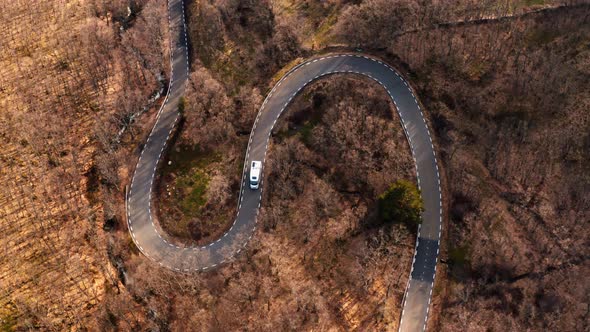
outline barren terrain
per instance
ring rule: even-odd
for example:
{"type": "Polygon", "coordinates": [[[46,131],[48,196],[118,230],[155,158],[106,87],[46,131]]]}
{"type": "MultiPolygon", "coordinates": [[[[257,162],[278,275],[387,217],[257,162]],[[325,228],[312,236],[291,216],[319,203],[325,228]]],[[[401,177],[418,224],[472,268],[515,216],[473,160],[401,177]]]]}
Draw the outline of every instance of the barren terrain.
{"type": "MultiPolygon", "coordinates": [[[[55,0],[36,2],[4,1],[0,6],[0,189],[0,326],[6,330],[238,330],[394,330],[399,322],[399,311],[413,251],[413,235],[401,225],[374,223],[375,200],[393,180],[414,179],[412,162],[394,109],[378,86],[357,77],[332,77],[315,83],[300,95],[277,125],[270,147],[259,230],[243,255],[218,270],[188,277],[163,270],[138,253],[126,229],[124,204],[125,188],[166,87],[168,56],[166,2],[154,0],[55,0]]],[[[584,331],[590,328],[589,238],[590,82],[590,8],[581,1],[416,1],[274,0],[270,1],[187,1],[191,60],[190,84],[185,95],[184,124],[163,166],[158,203],[178,241],[204,243],[222,233],[232,220],[246,141],[258,108],[273,82],[293,64],[318,52],[359,49],[379,56],[402,70],[424,104],[444,172],[445,232],[428,329],[435,331],[584,331]]]]}
{"type": "Polygon", "coordinates": [[[159,90],[158,76],[164,71],[166,60],[164,7],[161,3],[144,1],[141,18],[124,8],[112,3],[85,1],[49,1],[29,3],[18,2],[3,2],[0,6],[1,33],[0,42],[0,181],[3,185],[0,194],[0,245],[3,251],[0,257],[0,321],[3,330],[60,330],[77,327],[90,326],[107,293],[120,285],[115,267],[108,260],[106,231],[121,216],[120,204],[114,202],[122,197],[119,176],[126,177],[125,170],[120,168],[115,140],[130,115],[148,105],[149,96],[159,90]],[[150,43],[146,42],[145,35],[150,35],[150,43]]]}

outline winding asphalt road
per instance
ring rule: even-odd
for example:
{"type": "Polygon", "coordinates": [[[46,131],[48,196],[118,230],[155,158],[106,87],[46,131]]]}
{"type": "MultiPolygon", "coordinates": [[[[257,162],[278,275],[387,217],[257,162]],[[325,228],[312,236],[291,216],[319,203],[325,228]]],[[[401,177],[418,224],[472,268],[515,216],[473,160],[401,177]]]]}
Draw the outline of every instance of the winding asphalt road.
{"type": "Polygon", "coordinates": [[[189,73],[185,17],[182,0],[170,0],[168,6],[171,37],[171,78],[167,97],[158,113],[156,122],[144,146],[138,161],[127,197],[127,213],[129,230],[133,240],[143,254],[163,266],[180,272],[205,271],[229,260],[241,251],[255,233],[264,182],[263,175],[260,190],[250,190],[247,185],[247,167],[253,159],[265,161],[271,131],[277,120],[293,98],[309,83],[324,76],[339,73],[363,75],[379,83],[390,96],[397,109],[416,164],[417,179],[425,205],[422,224],[419,230],[411,273],[404,297],[400,326],[400,331],[423,331],[426,326],[441,236],[442,213],[440,182],[436,157],[429,130],[419,104],[407,82],[392,68],[379,60],[356,54],[338,54],[311,59],[297,66],[284,75],[268,95],[260,109],[253,126],[246,153],[237,215],[230,229],[219,239],[205,246],[187,247],[177,245],[169,241],[158,225],[152,212],[151,197],[156,170],[166,145],[179,117],[178,102],[183,93],[189,73]]]}

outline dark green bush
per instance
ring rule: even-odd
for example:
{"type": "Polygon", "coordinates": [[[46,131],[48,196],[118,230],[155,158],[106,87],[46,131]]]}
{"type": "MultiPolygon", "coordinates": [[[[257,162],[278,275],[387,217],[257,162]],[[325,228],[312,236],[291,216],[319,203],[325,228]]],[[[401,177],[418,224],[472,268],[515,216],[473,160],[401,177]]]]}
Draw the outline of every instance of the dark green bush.
{"type": "Polygon", "coordinates": [[[378,203],[378,210],[379,218],[382,223],[405,223],[409,228],[414,229],[421,223],[421,214],[424,210],[424,205],[421,197],[420,192],[416,186],[410,182],[405,180],[398,180],[391,185],[384,193],[379,196],[378,203]]]}

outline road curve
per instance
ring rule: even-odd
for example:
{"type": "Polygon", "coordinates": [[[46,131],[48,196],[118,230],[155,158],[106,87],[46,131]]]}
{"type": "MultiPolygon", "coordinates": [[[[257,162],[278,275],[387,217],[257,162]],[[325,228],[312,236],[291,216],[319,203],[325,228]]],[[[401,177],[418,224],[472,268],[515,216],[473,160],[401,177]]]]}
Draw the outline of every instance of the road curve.
{"type": "Polygon", "coordinates": [[[263,175],[260,190],[250,190],[246,184],[247,167],[252,160],[265,160],[270,135],[276,121],[298,92],[312,81],[331,74],[346,73],[362,75],[379,83],[386,91],[395,105],[398,112],[415,161],[418,183],[425,206],[422,225],[419,229],[411,272],[404,297],[399,331],[423,331],[426,326],[441,236],[442,208],[439,172],[434,148],[427,124],[414,94],[406,81],[392,68],[379,60],[356,54],[338,54],[311,59],[293,68],[275,85],[262,104],[254,123],[246,153],[237,215],[230,229],[219,239],[205,246],[185,247],[171,243],[153,219],[151,207],[152,188],[158,163],[179,117],[178,102],[183,93],[189,73],[185,17],[182,0],[170,0],[168,6],[171,41],[170,47],[171,77],[168,94],[158,113],[156,122],[141,152],[126,199],[128,226],[133,241],[144,255],[163,266],[179,272],[205,271],[224,263],[240,252],[255,232],[264,183],[263,175]]]}

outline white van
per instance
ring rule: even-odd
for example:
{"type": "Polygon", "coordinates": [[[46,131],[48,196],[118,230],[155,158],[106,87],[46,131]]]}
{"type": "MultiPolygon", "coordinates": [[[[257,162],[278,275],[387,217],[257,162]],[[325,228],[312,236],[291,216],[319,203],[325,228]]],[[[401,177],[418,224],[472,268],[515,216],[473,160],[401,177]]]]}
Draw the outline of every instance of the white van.
{"type": "Polygon", "coordinates": [[[252,161],[250,170],[249,175],[249,184],[251,189],[255,190],[259,188],[261,173],[262,175],[262,162],[260,161],[252,161]]]}

